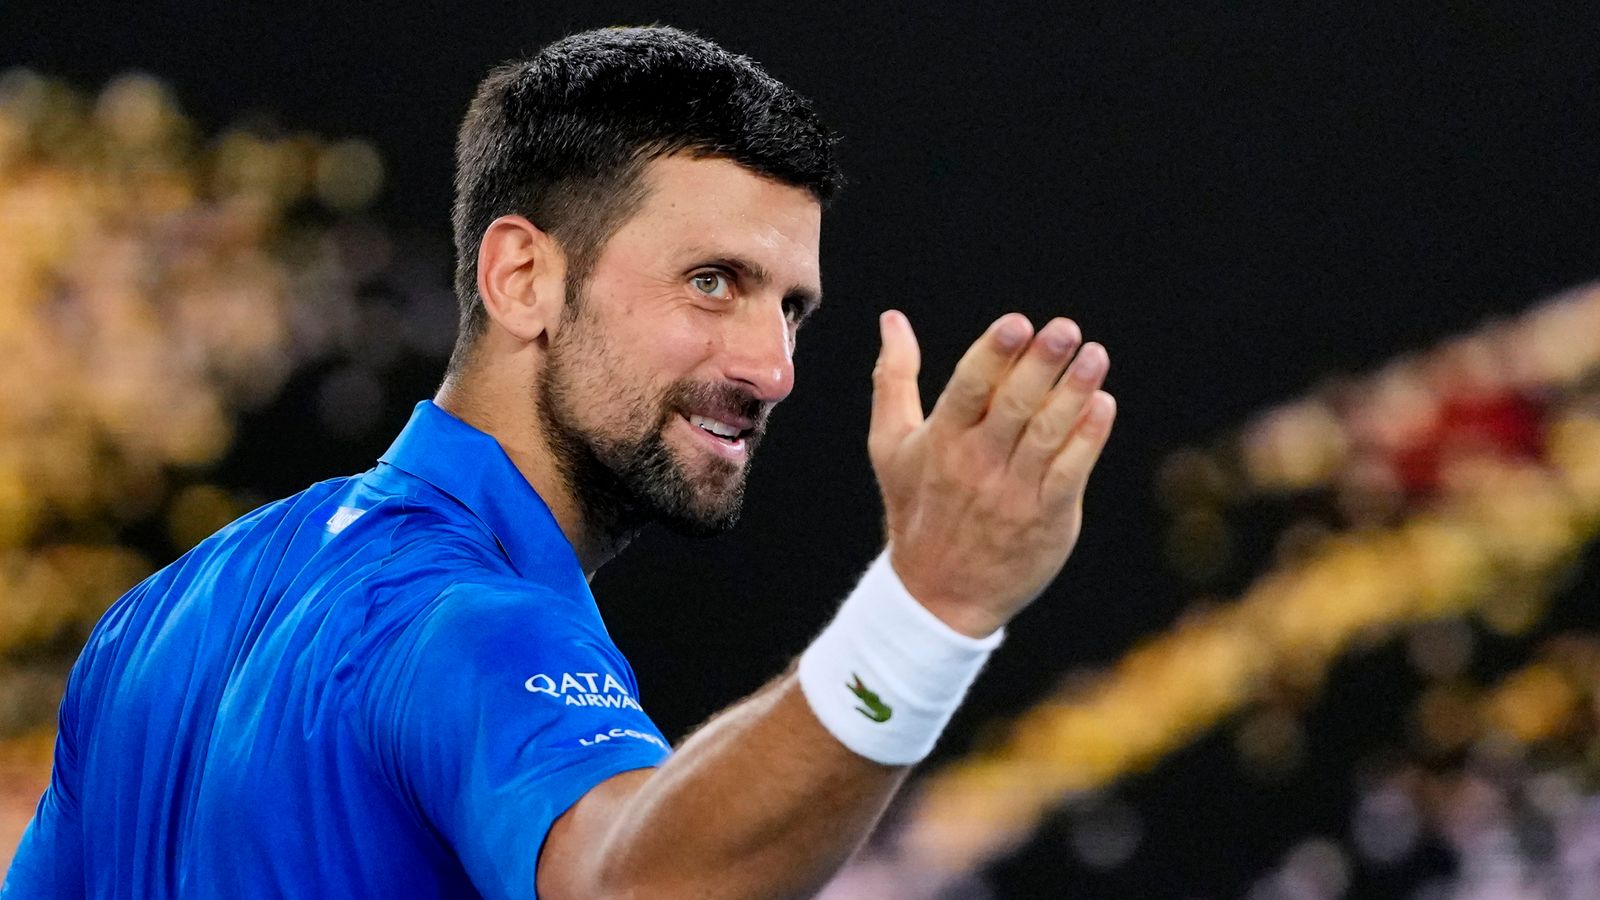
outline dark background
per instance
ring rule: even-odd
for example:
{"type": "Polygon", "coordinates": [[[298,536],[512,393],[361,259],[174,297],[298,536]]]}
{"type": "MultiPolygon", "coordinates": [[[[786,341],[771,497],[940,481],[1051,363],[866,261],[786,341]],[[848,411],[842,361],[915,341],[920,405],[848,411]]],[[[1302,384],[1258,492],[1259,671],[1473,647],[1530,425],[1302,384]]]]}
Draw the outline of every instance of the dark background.
{"type": "MultiPolygon", "coordinates": [[[[131,68],[163,77],[208,132],[258,112],[287,128],[371,139],[383,153],[389,178],[375,215],[423,249],[424,269],[446,284],[452,136],[475,84],[490,65],[583,27],[660,22],[686,27],[750,55],[807,95],[842,136],[849,186],[825,221],[823,255],[828,304],[802,336],[796,394],[781,408],[754,474],[744,523],[731,535],[701,544],[652,533],[598,576],[594,585],[615,639],[634,664],[651,714],[673,738],[776,673],[819,627],[877,546],[879,509],[864,450],[876,313],[891,306],[907,310],[924,344],[924,398],[930,402],[964,346],[1003,311],[1072,316],[1110,349],[1121,418],[1090,493],[1085,537],[1062,579],[1015,626],[940,753],[959,753],[982,722],[1028,705],[1068,670],[1109,662],[1137,638],[1165,627],[1191,597],[1162,567],[1152,473],[1168,451],[1212,439],[1265,405],[1297,395],[1330,373],[1360,371],[1600,273],[1599,8],[1583,3],[1341,6],[1264,3],[941,5],[753,2],[686,4],[140,4],[136,7],[0,3],[0,68],[21,63],[90,89],[131,68]]],[[[1313,718],[1303,775],[1270,790],[1251,785],[1216,741],[1202,741],[1123,789],[1147,814],[1145,842],[1127,871],[1092,876],[1077,870],[1050,827],[989,873],[1002,896],[1227,896],[1239,893],[1299,836],[1343,828],[1349,769],[1367,737],[1396,731],[1405,689],[1379,654],[1339,669],[1313,718]]],[[[279,402],[247,420],[222,478],[267,498],[368,466],[443,370],[431,361],[403,368],[380,427],[364,440],[315,439],[300,377],[279,402]]],[[[1385,897],[1393,887],[1358,882],[1357,891],[1385,897]]]]}

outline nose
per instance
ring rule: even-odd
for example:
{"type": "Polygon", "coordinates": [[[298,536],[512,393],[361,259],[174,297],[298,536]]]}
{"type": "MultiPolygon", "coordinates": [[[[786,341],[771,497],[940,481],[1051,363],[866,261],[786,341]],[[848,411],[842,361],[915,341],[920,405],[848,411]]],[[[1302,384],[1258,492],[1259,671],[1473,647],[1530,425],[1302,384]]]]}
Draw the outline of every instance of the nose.
{"type": "Polygon", "coordinates": [[[788,396],[794,386],[793,353],[793,335],[781,303],[775,300],[755,301],[751,300],[729,318],[722,349],[724,377],[747,384],[755,397],[766,403],[775,404],[788,396]]]}

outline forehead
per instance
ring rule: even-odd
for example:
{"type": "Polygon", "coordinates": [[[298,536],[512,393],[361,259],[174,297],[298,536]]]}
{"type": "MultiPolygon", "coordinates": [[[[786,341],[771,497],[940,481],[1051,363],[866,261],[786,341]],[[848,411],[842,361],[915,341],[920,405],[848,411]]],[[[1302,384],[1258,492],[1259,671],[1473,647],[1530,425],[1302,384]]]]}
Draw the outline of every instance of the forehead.
{"type": "Polygon", "coordinates": [[[769,269],[777,280],[815,287],[819,277],[820,205],[808,191],[757,174],[727,159],[695,158],[677,153],[650,161],[643,175],[648,192],[638,211],[620,228],[617,237],[646,240],[666,255],[705,253],[744,256],[769,269]]]}

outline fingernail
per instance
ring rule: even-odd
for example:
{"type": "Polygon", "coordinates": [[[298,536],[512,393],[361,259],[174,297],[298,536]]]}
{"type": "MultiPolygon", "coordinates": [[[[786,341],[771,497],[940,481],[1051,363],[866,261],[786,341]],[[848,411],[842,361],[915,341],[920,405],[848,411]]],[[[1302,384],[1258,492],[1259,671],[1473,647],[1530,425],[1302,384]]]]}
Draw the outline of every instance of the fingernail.
{"type": "Polygon", "coordinates": [[[1089,381],[1101,374],[1107,363],[1107,359],[1103,350],[1096,344],[1085,345],[1079,355],[1076,365],[1078,377],[1085,381],[1089,381]]]}
{"type": "Polygon", "coordinates": [[[1045,346],[1052,355],[1061,356],[1066,353],[1070,345],[1070,337],[1063,328],[1057,328],[1049,331],[1045,336],[1045,346]]]}
{"type": "Polygon", "coordinates": [[[1014,350],[1020,347],[1027,339],[1027,330],[1019,320],[1013,317],[1001,319],[996,336],[998,342],[1004,349],[1014,350]]]}

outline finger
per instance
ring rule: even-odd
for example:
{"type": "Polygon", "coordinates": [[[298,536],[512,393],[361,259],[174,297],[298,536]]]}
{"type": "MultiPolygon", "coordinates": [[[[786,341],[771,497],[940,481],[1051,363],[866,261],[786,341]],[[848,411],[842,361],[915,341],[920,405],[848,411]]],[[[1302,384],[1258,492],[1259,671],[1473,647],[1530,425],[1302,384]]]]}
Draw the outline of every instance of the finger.
{"type": "Polygon", "coordinates": [[[1007,314],[996,321],[964,354],[930,416],[930,422],[938,427],[956,430],[970,427],[982,418],[994,391],[1017,355],[1027,344],[1032,334],[1032,325],[1021,314],[1007,314]]]}
{"type": "Polygon", "coordinates": [[[1047,504],[1060,504],[1075,501],[1081,497],[1090,474],[1100,455],[1111,432],[1117,409],[1115,398],[1103,391],[1096,391],[1087,402],[1083,413],[1063,448],[1051,463],[1041,486],[1042,496],[1047,504]]]}
{"type": "Polygon", "coordinates": [[[1102,345],[1092,342],[1083,346],[1061,379],[1050,392],[1043,405],[1029,420],[1011,456],[1010,468],[1017,478],[1027,484],[1038,484],[1045,470],[1062,449],[1081,417],[1087,403],[1104,381],[1109,369],[1109,357],[1102,345]]]}
{"type": "Polygon", "coordinates": [[[983,418],[980,430],[984,440],[1003,457],[1011,455],[1023,430],[1036,415],[1082,339],[1080,328],[1072,320],[1057,318],[1046,324],[1011,368],[998,388],[983,418]]]}
{"type": "Polygon", "coordinates": [[[869,432],[869,453],[876,459],[882,453],[891,452],[924,420],[917,379],[920,369],[920,350],[910,323],[902,312],[891,310],[880,315],[880,352],[873,373],[873,394],[869,432]]]}

